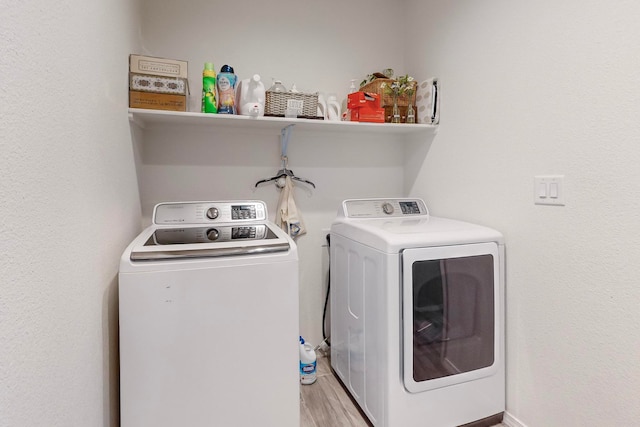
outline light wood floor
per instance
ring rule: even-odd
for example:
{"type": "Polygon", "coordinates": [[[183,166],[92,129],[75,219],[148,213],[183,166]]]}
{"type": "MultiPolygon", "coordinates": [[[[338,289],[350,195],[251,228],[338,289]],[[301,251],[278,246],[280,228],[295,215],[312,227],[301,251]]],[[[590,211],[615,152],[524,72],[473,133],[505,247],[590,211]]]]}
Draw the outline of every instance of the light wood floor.
{"type": "MultiPolygon", "coordinates": [[[[317,365],[317,379],[315,383],[310,385],[301,385],[300,409],[301,413],[301,427],[371,427],[372,425],[360,411],[355,403],[339,381],[334,375],[330,367],[329,358],[319,354],[317,365]]],[[[506,427],[503,423],[494,427],[506,427]]]]}
{"type": "Polygon", "coordinates": [[[372,426],[356,405],[331,370],[329,358],[322,356],[317,359],[317,381],[310,385],[301,385],[300,409],[301,413],[301,427],[367,427],[372,426]]]}

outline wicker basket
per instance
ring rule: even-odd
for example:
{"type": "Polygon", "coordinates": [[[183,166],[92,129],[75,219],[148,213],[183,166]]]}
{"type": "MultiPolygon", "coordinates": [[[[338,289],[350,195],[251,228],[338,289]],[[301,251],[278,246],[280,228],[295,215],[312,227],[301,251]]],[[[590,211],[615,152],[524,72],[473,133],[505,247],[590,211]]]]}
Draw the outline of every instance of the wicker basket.
{"type": "MultiPolygon", "coordinates": [[[[395,80],[391,79],[377,78],[376,79],[360,88],[359,91],[364,92],[370,92],[379,94],[381,102],[381,107],[385,108],[385,122],[391,122],[392,111],[393,107],[393,95],[385,92],[384,88],[381,87],[384,82],[389,87],[395,80]]],[[[401,116],[401,122],[404,123],[406,119],[406,114],[410,100],[415,109],[416,91],[410,97],[405,94],[398,96],[398,104],[401,116]]]]}
{"type": "Polygon", "coordinates": [[[265,106],[265,116],[269,116],[284,117],[288,106],[298,110],[297,117],[301,118],[318,119],[324,119],[317,116],[318,104],[318,93],[310,94],[290,92],[284,92],[266,91],[265,106]]]}

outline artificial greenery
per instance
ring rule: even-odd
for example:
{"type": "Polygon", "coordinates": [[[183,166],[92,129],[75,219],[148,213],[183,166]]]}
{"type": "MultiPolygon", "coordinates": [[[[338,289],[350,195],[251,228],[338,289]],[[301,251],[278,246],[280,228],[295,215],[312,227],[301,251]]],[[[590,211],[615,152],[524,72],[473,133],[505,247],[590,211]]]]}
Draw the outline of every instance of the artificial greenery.
{"type": "MultiPolygon", "coordinates": [[[[405,95],[412,96],[416,89],[416,83],[413,77],[407,74],[403,76],[400,76],[391,83],[387,85],[386,81],[380,86],[384,89],[385,93],[397,96],[405,95]]],[[[372,74],[367,75],[365,79],[360,84],[361,88],[371,82],[378,78],[392,79],[394,75],[394,70],[389,68],[383,70],[382,73],[377,72],[372,74]]]]}

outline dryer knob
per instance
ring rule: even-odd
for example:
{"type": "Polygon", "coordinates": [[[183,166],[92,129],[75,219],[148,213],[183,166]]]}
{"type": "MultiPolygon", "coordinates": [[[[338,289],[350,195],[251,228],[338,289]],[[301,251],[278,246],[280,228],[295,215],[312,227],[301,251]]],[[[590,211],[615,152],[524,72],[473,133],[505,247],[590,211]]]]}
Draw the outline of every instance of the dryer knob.
{"type": "Polygon", "coordinates": [[[382,205],[382,208],[384,213],[389,215],[393,213],[394,212],[394,208],[390,203],[386,202],[382,205]]]}
{"type": "Polygon", "coordinates": [[[219,231],[215,229],[210,229],[208,230],[207,231],[207,237],[209,240],[214,241],[218,239],[219,235],[219,231]]]}
{"type": "Polygon", "coordinates": [[[218,218],[219,214],[219,210],[217,208],[213,207],[207,210],[206,215],[209,219],[213,219],[211,220],[218,218]]]}

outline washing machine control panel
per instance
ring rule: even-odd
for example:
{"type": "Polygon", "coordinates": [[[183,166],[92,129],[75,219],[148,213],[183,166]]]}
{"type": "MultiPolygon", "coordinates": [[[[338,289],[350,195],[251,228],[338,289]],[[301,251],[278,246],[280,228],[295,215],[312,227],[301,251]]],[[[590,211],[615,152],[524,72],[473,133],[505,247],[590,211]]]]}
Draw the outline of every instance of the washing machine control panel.
{"type": "Polygon", "coordinates": [[[150,246],[177,245],[203,243],[222,243],[240,241],[256,241],[277,239],[277,237],[269,227],[265,224],[245,224],[241,225],[220,225],[204,227],[182,227],[168,228],[164,227],[156,229],[143,246],[150,246]]]}
{"type": "Polygon", "coordinates": [[[166,203],[159,204],[154,208],[153,219],[153,224],[197,224],[230,223],[264,221],[267,219],[267,211],[266,204],[261,201],[250,201],[188,202],[166,203]]]}
{"type": "Polygon", "coordinates": [[[352,218],[380,218],[395,217],[418,216],[428,216],[428,211],[424,202],[420,199],[406,199],[370,199],[344,200],[342,207],[344,216],[352,218]]]}

